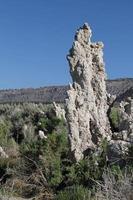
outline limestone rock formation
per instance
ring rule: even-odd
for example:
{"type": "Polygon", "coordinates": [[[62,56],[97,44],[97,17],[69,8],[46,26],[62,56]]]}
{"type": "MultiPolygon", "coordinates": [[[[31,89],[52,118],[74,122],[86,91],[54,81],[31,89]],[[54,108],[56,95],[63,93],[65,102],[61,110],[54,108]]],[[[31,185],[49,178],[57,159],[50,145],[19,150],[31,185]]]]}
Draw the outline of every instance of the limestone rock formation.
{"type": "Polygon", "coordinates": [[[106,77],[103,59],[103,42],[93,43],[91,42],[91,38],[92,32],[90,28],[86,22],[76,33],[75,40],[67,58],[69,62],[70,67],[70,71],[73,82],[68,91],[68,98],[66,101],[66,115],[69,127],[69,135],[71,150],[73,153],[76,160],[80,160],[83,156],[84,152],[88,149],[92,149],[96,147],[102,139],[106,137],[109,140],[111,133],[107,116],[107,108],[108,110],[107,101],[106,85],[105,81],[106,77]]]}

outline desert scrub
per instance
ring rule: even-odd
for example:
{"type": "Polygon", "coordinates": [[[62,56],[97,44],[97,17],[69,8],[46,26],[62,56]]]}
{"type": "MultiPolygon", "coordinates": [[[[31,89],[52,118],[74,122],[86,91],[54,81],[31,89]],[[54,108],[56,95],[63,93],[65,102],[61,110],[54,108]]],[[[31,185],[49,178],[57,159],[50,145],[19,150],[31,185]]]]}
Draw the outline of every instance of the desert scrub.
{"type": "MultiPolygon", "coordinates": [[[[37,171],[41,171],[41,172],[45,178],[48,185],[52,187],[54,187],[58,185],[61,181],[62,180],[61,161],[61,154],[63,150],[61,145],[64,143],[62,143],[60,144],[58,140],[58,146],[57,143],[57,134],[52,133],[47,139],[48,140],[31,141],[33,142],[27,143],[28,142],[21,144],[20,152],[21,150],[21,158],[22,156],[21,162],[23,159],[23,166],[25,166],[21,168],[21,165],[19,170],[25,174],[29,173],[29,176],[33,173],[37,171]]],[[[45,181],[44,180],[41,179],[41,182],[45,181]]]]}
{"type": "Polygon", "coordinates": [[[123,172],[117,169],[117,171],[119,171],[119,176],[118,174],[117,176],[115,171],[111,169],[108,169],[103,172],[103,181],[98,183],[97,185],[97,189],[96,198],[98,200],[103,200],[101,199],[108,200],[132,200],[133,195],[132,197],[133,186],[132,182],[133,178],[132,173],[128,175],[126,169],[124,173],[123,172]]]}
{"type": "Polygon", "coordinates": [[[58,193],[55,199],[58,200],[91,200],[91,194],[89,190],[81,185],[74,185],[70,187],[68,187],[64,190],[58,193]]]}
{"type": "Polygon", "coordinates": [[[33,120],[34,125],[36,126],[38,130],[43,130],[49,134],[53,132],[56,128],[59,124],[60,125],[61,120],[60,119],[56,117],[55,111],[52,108],[50,109],[45,113],[35,113],[33,120]]]}
{"type": "Polygon", "coordinates": [[[63,178],[62,173],[62,155],[63,153],[68,151],[68,141],[67,130],[65,126],[64,125],[64,121],[57,118],[52,117],[52,119],[47,119],[40,117],[36,122],[38,125],[38,121],[41,122],[42,127],[38,127],[38,129],[47,127],[45,122],[49,121],[48,126],[51,131],[48,133],[47,131],[47,138],[43,139],[40,139],[36,137],[34,139],[28,140],[25,138],[20,145],[20,153],[22,158],[25,163],[25,167],[20,170],[25,170],[24,174],[25,173],[27,173],[26,169],[27,167],[29,173],[33,174],[32,173],[39,169],[45,178],[49,186],[54,187],[58,186],[61,182],[63,178]],[[51,124],[52,128],[50,128],[51,124]],[[55,126],[52,125],[54,124],[55,126]]]}
{"type": "Polygon", "coordinates": [[[63,154],[68,151],[68,140],[66,132],[59,133],[54,132],[54,133],[48,135],[47,142],[46,140],[45,145],[42,145],[41,154],[42,152],[41,160],[41,164],[46,177],[48,182],[51,187],[56,187],[60,184],[63,179],[62,170],[62,159],[61,159],[63,154]]]}

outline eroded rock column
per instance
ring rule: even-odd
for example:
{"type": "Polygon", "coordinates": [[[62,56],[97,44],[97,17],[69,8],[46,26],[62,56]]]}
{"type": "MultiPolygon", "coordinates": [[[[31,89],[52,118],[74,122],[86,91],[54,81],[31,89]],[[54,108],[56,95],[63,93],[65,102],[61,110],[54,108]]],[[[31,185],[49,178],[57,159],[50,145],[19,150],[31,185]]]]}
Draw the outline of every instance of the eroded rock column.
{"type": "Polygon", "coordinates": [[[106,77],[103,59],[103,42],[93,43],[91,42],[91,38],[92,32],[90,28],[86,22],[80,29],[76,32],[75,39],[67,57],[70,67],[70,71],[73,82],[68,92],[68,98],[66,101],[66,115],[69,127],[69,136],[71,147],[71,151],[73,152],[74,156],[77,161],[83,158],[83,153],[88,149],[94,148],[98,145],[102,138],[109,138],[110,134],[110,130],[107,115],[107,101],[106,86],[105,81],[106,77]]]}

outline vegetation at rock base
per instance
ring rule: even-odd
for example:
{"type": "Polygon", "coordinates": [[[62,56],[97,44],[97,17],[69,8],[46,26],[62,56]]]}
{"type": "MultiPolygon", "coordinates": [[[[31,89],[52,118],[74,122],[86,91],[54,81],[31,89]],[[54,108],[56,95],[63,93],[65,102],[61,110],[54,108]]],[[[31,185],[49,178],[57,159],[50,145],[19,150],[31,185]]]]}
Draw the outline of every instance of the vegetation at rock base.
{"type": "Polygon", "coordinates": [[[1,196],[9,196],[20,197],[38,200],[45,199],[68,200],[105,200],[118,200],[123,199],[132,200],[132,149],[130,149],[129,154],[123,158],[124,162],[124,166],[117,163],[110,162],[107,155],[108,149],[108,144],[107,140],[103,140],[96,151],[91,150],[83,159],[76,163],[74,162],[69,149],[68,130],[65,120],[57,118],[53,109],[52,105],[47,105],[30,103],[28,104],[0,104],[0,145],[8,157],[2,157],[0,154],[0,192],[1,196]],[[45,136],[42,140],[39,136],[39,131],[43,131],[45,136]]]}
{"type": "Polygon", "coordinates": [[[118,128],[120,121],[120,116],[119,111],[117,107],[112,107],[110,114],[110,116],[109,116],[112,123],[113,128],[116,130],[118,130],[118,128]]]}

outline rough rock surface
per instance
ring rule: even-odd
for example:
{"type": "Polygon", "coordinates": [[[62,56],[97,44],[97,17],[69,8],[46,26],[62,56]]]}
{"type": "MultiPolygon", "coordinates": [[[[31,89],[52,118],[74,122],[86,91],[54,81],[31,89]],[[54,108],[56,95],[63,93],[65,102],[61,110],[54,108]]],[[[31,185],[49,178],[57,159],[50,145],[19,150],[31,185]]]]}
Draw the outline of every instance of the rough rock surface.
{"type": "Polygon", "coordinates": [[[96,147],[101,139],[107,137],[109,140],[111,133],[107,116],[107,108],[108,110],[107,101],[106,85],[105,81],[106,77],[103,59],[103,42],[93,43],[91,41],[91,37],[92,33],[90,28],[86,22],[81,29],[77,31],[75,36],[75,40],[67,58],[69,62],[70,68],[70,72],[72,77],[73,83],[68,91],[68,98],[66,101],[66,115],[69,127],[69,134],[71,149],[74,155],[74,157],[77,161],[81,159],[84,153],[87,149],[92,149],[96,147]]]}
{"type": "MultiPolygon", "coordinates": [[[[118,158],[123,156],[124,155],[128,152],[128,148],[132,146],[133,144],[133,88],[131,88],[117,98],[116,99],[113,104],[111,110],[112,113],[115,108],[114,118],[116,114],[117,115],[116,119],[116,127],[112,122],[112,140],[110,141],[109,150],[109,159],[118,159],[118,158]]],[[[112,118],[111,120],[113,120],[112,118]]]]}

